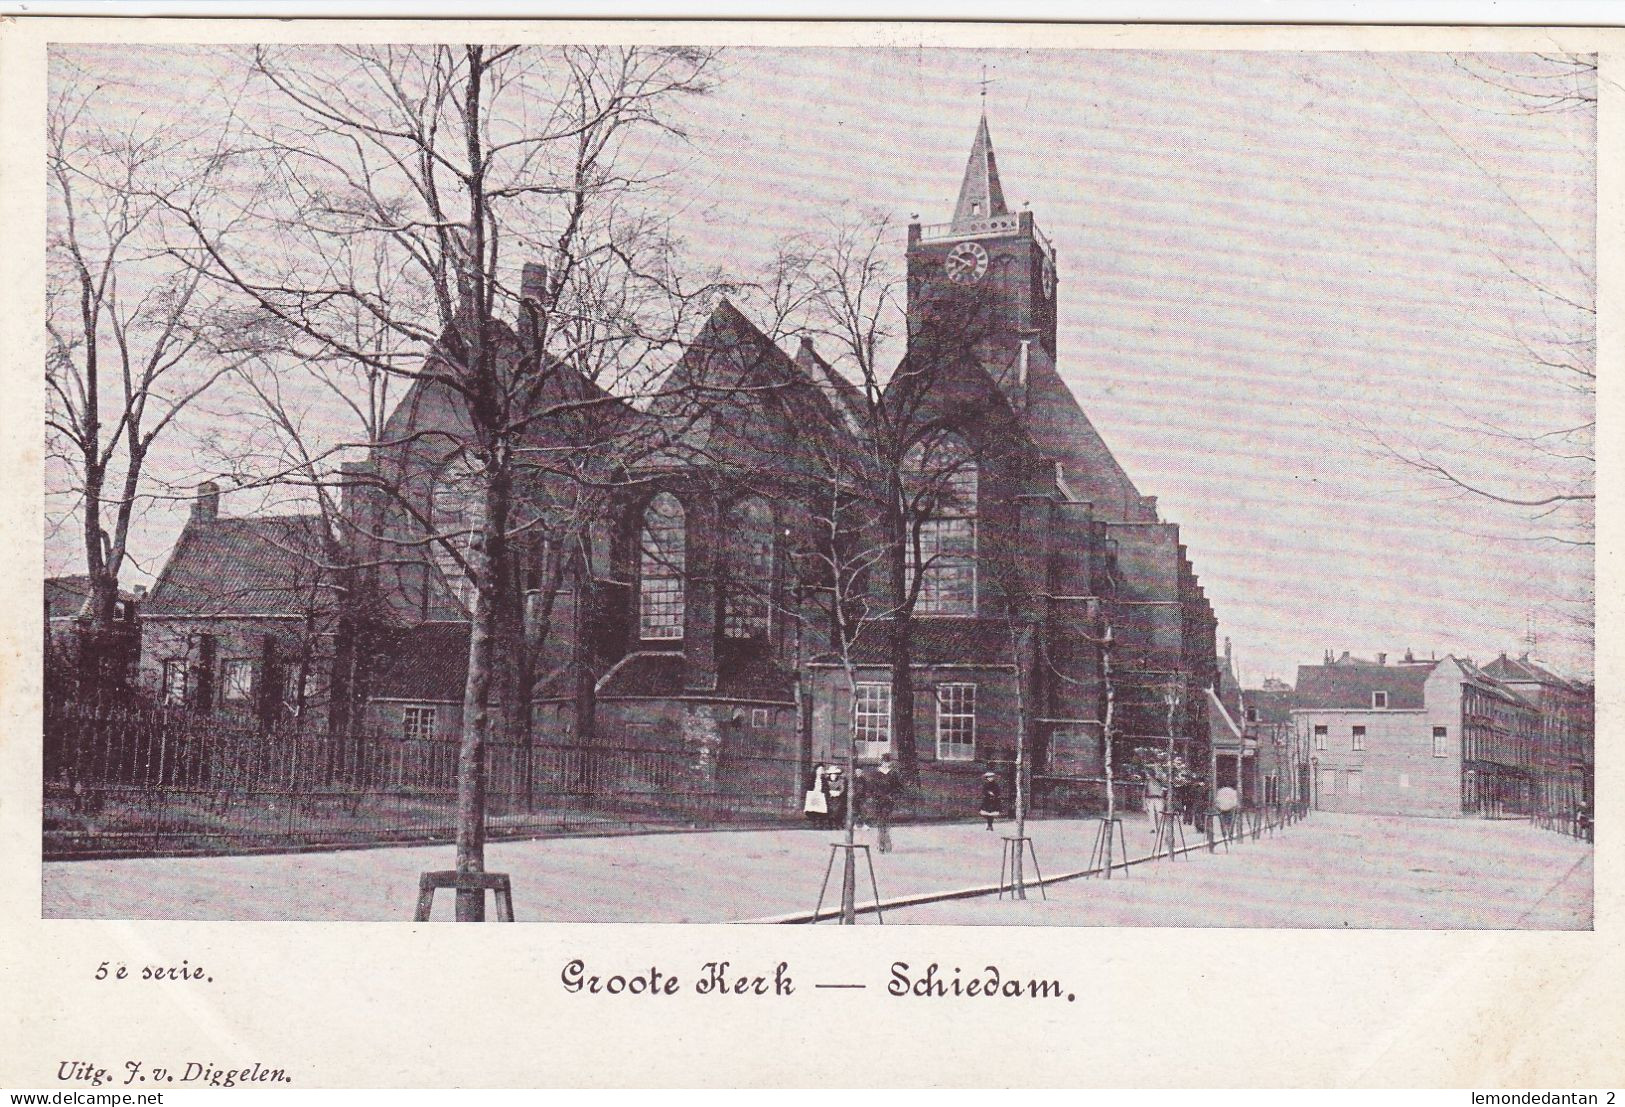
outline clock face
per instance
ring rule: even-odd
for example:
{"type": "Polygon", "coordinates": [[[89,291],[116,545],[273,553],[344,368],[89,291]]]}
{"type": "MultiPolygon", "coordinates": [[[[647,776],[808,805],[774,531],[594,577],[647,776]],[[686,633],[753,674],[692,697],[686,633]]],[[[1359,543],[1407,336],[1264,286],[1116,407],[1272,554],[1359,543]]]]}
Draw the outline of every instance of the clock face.
{"type": "Polygon", "coordinates": [[[988,254],[979,244],[972,242],[964,242],[955,246],[946,257],[944,264],[946,274],[951,280],[961,283],[973,283],[980,280],[986,273],[988,266],[988,254]]]}

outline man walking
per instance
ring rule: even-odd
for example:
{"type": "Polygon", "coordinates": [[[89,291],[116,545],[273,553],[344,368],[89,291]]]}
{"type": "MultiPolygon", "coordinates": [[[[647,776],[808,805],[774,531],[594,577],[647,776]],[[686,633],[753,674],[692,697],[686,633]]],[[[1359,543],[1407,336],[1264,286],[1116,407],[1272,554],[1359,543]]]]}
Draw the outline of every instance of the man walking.
{"type": "Polygon", "coordinates": [[[891,824],[895,803],[901,784],[901,775],[896,770],[890,754],[882,754],[879,766],[869,785],[868,811],[872,815],[878,834],[877,838],[878,848],[881,853],[888,853],[892,851],[891,824]]]}

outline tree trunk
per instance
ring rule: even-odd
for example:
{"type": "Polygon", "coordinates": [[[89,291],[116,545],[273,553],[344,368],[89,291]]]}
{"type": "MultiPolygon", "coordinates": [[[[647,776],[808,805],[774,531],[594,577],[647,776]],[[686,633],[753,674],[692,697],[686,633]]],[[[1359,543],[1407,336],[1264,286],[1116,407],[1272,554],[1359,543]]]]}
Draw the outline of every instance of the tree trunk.
{"type": "MultiPolygon", "coordinates": [[[[504,561],[500,538],[506,522],[506,498],[500,473],[486,472],[482,524],[469,545],[467,555],[470,571],[477,585],[470,629],[469,666],[465,690],[463,731],[458,763],[456,870],[461,873],[484,872],[486,793],[486,744],[490,729],[490,697],[494,673],[494,647],[502,624],[497,606],[503,601],[499,580],[504,561]]],[[[484,921],[485,898],[482,890],[459,890],[456,894],[456,919],[460,922],[484,921]]],[[[503,462],[493,456],[486,464],[495,467],[503,462]]]]}
{"type": "Polygon", "coordinates": [[[855,838],[855,815],[858,799],[855,752],[857,736],[856,695],[856,672],[848,665],[847,671],[848,697],[850,708],[848,748],[846,752],[845,774],[847,778],[846,799],[844,814],[844,854],[841,903],[841,925],[855,925],[856,919],[855,903],[856,897],[855,838]]]}
{"type": "MultiPolygon", "coordinates": [[[[459,873],[484,872],[485,816],[485,744],[489,726],[488,709],[492,660],[491,605],[483,585],[477,593],[475,614],[471,624],[468,679],[465,689],[463,730],[458,762],[456,868],[459,873]]],[[[456,894],[456,921],[477,922],[484,920],[484,895],[482,891],[459,890],[456,894]]]]}
{"type": "Polygon", "coordinates": [[[892,680],[892,742],[894,757],[905,779],[919,785],[919,765],[914,723],[915,711],[911,648],[912,612],[906,603],[910,588],[907,566],[907,526],[901,507],[901,480],[894,474],[889,478],[894,485],[889,496],[886,523],[889,535],[890,585],[890,607],[889,664],[892,680]]]}
{"type": "Polygon", "coordinates": [[[1014,801],[1015,839],[1011,860],[1011,876],[1013,896],[1018,899],[1026,899],[1024,872],[1024,846],[1027,802],[1026,779],[1026,755],[1028,740],[1030,711],[1022,674],[1028,671],[1036,671],[1036,666],[1026,666],[1025,634],[1012,633],[1012,659],[1015,664],[1014,682],[1017,699],[1017,723],[1015,757],[1014,801]]]}

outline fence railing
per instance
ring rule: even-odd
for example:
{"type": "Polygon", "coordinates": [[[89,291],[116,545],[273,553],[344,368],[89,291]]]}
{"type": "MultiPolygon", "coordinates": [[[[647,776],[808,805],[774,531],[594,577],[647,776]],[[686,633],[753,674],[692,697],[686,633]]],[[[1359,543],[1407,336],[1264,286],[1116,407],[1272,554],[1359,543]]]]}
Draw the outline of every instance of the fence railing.
{"type": "MultiPolygon", "coordinates": [[[[269,729],[230,715],[53,703],[45,711],[44,853],[48,857],[225,851],[450,839],[455,833],[458,743],[450,739],[269,729]]],[[[718,826],[805,824],[802,808],[810,767],[801,759],[709,748],[642,748],[495,739],[485,745],[487,831],[491,836],[633,831],[718,826]]],[[[922,765],[915,785],[904,790],[895,809],[898,820],[972,818],[979,805],[982,770],[992,768],[1005,781],[1005,804],[1012,803],[1013,766],[1002,762],[922,765]]],[[[1104,803],[1104,782],[1038,780],[1028,801],[1032,814],[1071,814],[1104,803]]],[[[1118,809],[1138,809],[1144,791],[1135,781],[1117,783],[1118,809]]]]}

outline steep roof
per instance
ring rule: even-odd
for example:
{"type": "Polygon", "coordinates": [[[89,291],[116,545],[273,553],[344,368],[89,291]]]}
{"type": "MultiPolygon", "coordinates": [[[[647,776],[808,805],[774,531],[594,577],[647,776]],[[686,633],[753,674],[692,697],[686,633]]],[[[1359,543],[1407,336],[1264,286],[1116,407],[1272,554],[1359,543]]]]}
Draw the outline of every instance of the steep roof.
{"type": "Polygon", "coordinates": [[[1282,724],[1290,722],[1290,712],[1295,703],[1295,693],[1289,689],[1248,689],[1243,692],[1243,701],[1246,709],[1257,712],[1256,722],[1263,724],[1282,724]]]}
{"type": "Polygon", "coordinates": [[[54,618],[75,616],[81,613],[90,593],[89,575],[74,575],[47,579],[44,583],[44,594],[48,617],[54,618]]]}
{"type": "Polygon", "coordinates": [[[1007,214],[1008,210],[1000,181],[985,111],[981,117],[964,175],[955,208],[953,220],[956,225],[1007,214]]]}
{"type": "Polygon", "coordinates": [[[1030,351],[1028,378],[1023,400],[1023,420],[1030,436],[1044,453],[1063,462],[1066,482],[1081,498],[1094,503],[1098,516],[1107,521],[1155,522],[1155,514],[1085,412],[1076,394],[1064,380],[1045,351],[1036,347],[1030,351]]]}
{"type": "Polygon", "coordinates": [[[1240,749],[1244,741],[1244,734],[1221,695],[1212,688],[1207,688],[1205,692],[1214,710],[1208,712],[1209,739],[1216,748],[1240,749]]]}
{"type": "Polygon", "coordinates": [[[834,369],[815,349],[811,339],[804,336],[794,362],[798,371],[817,385],[829,396],[832,407],[843,417],[847,429],[855,435],[861,432],[867,417],[867,406],[863,394],[857,386],[834,369]]]}
{"type": "Polygon", "coordinates": [[[1424,686],[1439,662],[1397,665],[1353,664],[1345,661],[1340,663],[1299,666],[1296,683],[1296,699],[1298,708],[1328,710],[1372,710],[1372,692],[1387,691],[1389,710],[1419,710],[1424,708],[1424,686]]]}
{"type": "Polygon", "coordinates": [[[1567,686],[1569,682],[1553,673],[1524,655],[1515,659],[1503,653],[1499,657],[1482,667],[1481,672],[1498,681],[1513,683],[1536,683],[1547,685],[1567,686]]]}
{"type": "Polygon", "coordinates": [[[321,609],[331,602],[332,576],[326,565],[322,519],[315,515],[190,519],[143,609],[143,617],[302,614],[321,609]]]}
{"type": "MultiPolygon", "coordinates": [[[[609,392],[567,363],[548,356],[540,381],[533,376],[525,379],[535,390],[531,407],[536,414],[548,413],[548,418],[534,418],[524,426],[524,437],[529,441],[552,442],[569,439],[579,440],[582,434],[602,437],[634,414],[623,400],[613,400],[609,392]]],[[[388,416],[384,438],[391,440],[404,439],[423,428],[425,413],[432,413],[437,425],[433,428],[465,440],[471,433],[463,397],[447,380],[425,375],[414,379],[388,416]]],[[[517,359],[522,353],[521,342],[503,321],[492,320],[500,358],[517,359]]],[[[455,368],[448,364],[442,351],[448,339],[445,335],[426,359],[426,371],[438,371],[447,377],[455,375],[455,368]]]]}
{"type": "Polygon", "coordinates": [[[754,469],[767,465],[788,474],[819,467],[811,448],[820,442],[832,447],[852,430],[851,416],[830,381],[813,379],[724,297],[668,374],[651,409],[673,431],[667,450],[651,460],[655,464],[739,464],[754,469]]]}
{"type": "Polygon", "coordinates": [[[1535,706],[1534,702],[1520,690],[1489,675],[1484,668],[1480,668],[1468,660],[1447,656],[1445,663],[1454,663],[1460,672],[1465,683],[1471,684],[1505,700],[1526,706],[1535,706]]]}
{"type": "MultiPolygon", "coordinates": [[[[44,594],[48,618],[70,618],[83,614],[91,592],[90,576],[82,574],[47,578],[44,582],[44,594]]],[[[140,602],[132,592],[120,590],[118,594],[119,600],[130,603],[140,602]]]]}

